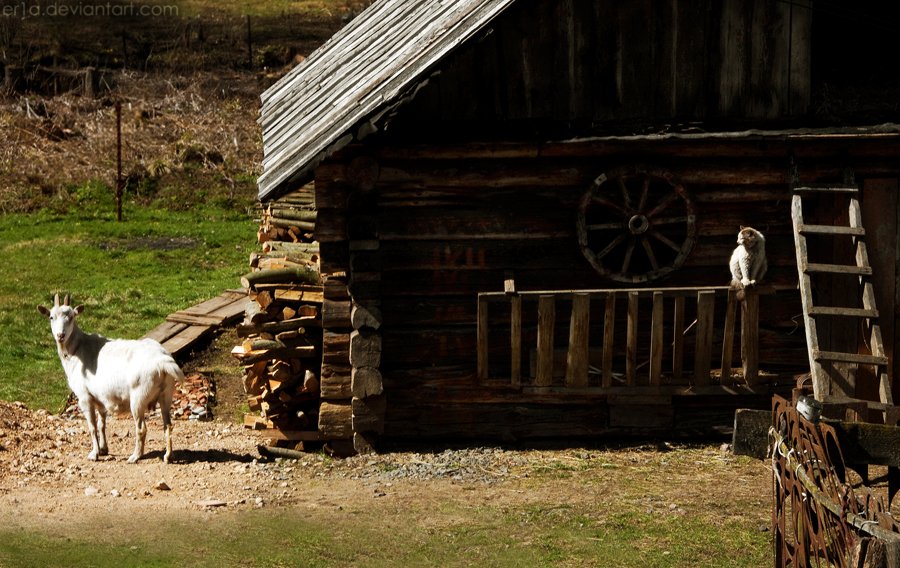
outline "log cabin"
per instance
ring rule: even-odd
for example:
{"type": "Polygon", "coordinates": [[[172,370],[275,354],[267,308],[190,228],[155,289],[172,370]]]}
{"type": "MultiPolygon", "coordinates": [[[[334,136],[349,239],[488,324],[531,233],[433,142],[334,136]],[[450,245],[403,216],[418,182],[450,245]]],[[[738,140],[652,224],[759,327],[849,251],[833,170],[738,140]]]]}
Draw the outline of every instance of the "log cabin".
{"type": "Polygon", "coordinates": [[[310,182],[314,184],[324,297],[319,430],[325,439],[342,440],[365,452],[386,440],[509,440],[589,438],[611,434],[707,433],[730,427],[737,407],[769,408],[772,394],[807,384],[821,400],[868,400],[877,412],[890,408],[898,301],[898,196],[900,145],[897,60],[885,60],[897,9],[877,3],[809,0],[378,0],[263,94],[260,121],[265,149],[258,198],[267,204],[310,182]],[[740,226],[753,226],[765,235],[769,269],[764,280],[740,301],[730,286],[729,260],[740,226]]]}

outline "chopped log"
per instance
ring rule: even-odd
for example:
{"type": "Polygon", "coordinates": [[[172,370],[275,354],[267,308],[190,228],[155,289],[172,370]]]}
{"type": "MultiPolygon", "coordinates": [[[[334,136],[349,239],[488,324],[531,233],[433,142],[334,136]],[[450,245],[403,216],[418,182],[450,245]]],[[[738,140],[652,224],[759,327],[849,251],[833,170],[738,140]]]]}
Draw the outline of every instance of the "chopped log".
{"type": "Polygon", "coordinates": [[[353,303],[350,316],[350,322],[353,329],[369,328],[376,330],[380,328],[382,321],[382,314],[379,308],[374,305],[361,305],[357,303],[353,303]]]}
{"type": "Polygon", "coordinates": [[[312,346],[300,346],[248,351],[242,346],[236,346],[232,351],[232,355],[239,359],[242,364],[248,364],[276,359],[309,358],[316,357],[316,348],[312,346]]]}
{"type": "Polygon", "coordinates": [[[350,341],[350,333],[336,333],[326,330],[323,333],[323,362],[344,365],[349,365],[350,341]]]}
{"type": "Polygon", "coordinates": [[[311,232],[315,230],[315,222],[311,222],[279,219],[270,216],[266,218],[265,223],[275,227],[291,229],[295,227],[302,230],[311,232]]]}
{"type": "Polygon", "coordinates": [[[251,335],[264,333],[275,334],[287,331],[297,330],[303,328],[312,328],[321,327],[322,323],[317,317],[311,316],[305,316],[287,320],[270,322],[266,322],[254,325],[246,325],[244,324],[237,326],[237,332],[240,337],[247,337],[251,335]]]}
{"type": "Polygon", "coordinates": [[[281,301],[305,302],[321,304],[324,299],[321,287],[313,286],[302,286],[295,289],[284,289],[276,290],[275,295],[275,299],[281,301]]]}
{"type": "Polygon", "coordinates": [[[299,267],[295,268],[290,268],[271,270],[263,270],[246,274],[241,277],[241,283],[244,288],[250,289],[260,284],[279,283],[295,283],[318,284],[320,279],[318,270],[310,267],[299,267]]]}
{"type": "Polygon", "coordinates": [[[352,395],[357,398],[365,398],[371,396],[381,395],[383,392],[383,378],[381,373],[377,368],[369,367],[353,367],[351,375],[351,385],[352,395]]]}
{"type": "Polygon", "coordinates": [[[365,329],[353,331],[350,335],[349,360],[353,367],[379,367],[381,362],[382,341],[380,333],[365,329]]]}
{"type": "Polygon", "coordinates": [[[318,242],[304,243],[299,243],[275,241],[270,241],[263,244],[263,252],[269,254],[282,253],[290,255],[297,255],[301,256],[306,255],[319,254],[320,248],[318,242]]]}
{"type": "Polygon", "coordinates": [[[315,210],[284,207],[271,207],[271,205],[267,214],[269,219],[273,218],[285,221],[298,221],[315,223],[317,214],[315,210]]]}

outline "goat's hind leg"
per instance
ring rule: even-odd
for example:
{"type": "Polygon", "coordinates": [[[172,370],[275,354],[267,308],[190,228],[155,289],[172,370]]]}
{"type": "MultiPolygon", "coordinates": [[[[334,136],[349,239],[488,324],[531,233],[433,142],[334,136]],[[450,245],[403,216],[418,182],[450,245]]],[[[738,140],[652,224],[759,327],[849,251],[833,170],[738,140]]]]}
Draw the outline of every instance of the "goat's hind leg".
{"type": "Polygon", "coordinates": [[[107,456],[109,452],[106,436],[106,418],[107,418],[105,409],[97,408],[96,411],[97,423],[96,430],[98,445],[97,447],[98,451],[98,456],[107,456]]]}
{"type": "Polygon", "coordinates": [[[163,459],[164,463],[168,464],[172,453],[172,445],[171,436],[173,428],[171,414],[171,406],[174,394],[174,380],[168,376],[167,381],[163,387],[158,400],[165,437],[165,453],[163,459]]]}
{"type": "Polygon", "coordinates": [[[132,400],[132,406],[131,410],[135,425],[135,448],[133,453],[127,460],[128,463],[135,463],[143,456],[147,432],[146,419],[146,409],[132,400]]]}

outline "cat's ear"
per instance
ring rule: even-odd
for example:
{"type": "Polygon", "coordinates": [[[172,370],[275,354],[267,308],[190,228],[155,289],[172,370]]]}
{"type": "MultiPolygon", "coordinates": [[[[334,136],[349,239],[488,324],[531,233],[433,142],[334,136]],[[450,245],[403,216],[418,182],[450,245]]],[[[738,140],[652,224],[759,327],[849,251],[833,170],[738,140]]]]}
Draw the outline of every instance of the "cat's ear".
{"type": "Polygon", "coordinates": [[[740,230],[742,231],[746,228],[743,225],[739,225],[740,230]]]}

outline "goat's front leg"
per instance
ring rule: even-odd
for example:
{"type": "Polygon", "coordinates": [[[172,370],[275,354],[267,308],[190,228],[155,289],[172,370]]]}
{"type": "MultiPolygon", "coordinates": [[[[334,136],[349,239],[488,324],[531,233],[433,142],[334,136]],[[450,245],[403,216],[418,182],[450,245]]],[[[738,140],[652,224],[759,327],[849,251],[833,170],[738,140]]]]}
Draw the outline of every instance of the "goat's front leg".
{"type": "Polygon", "coordinates": [[[87,400],[85,401],[79,400],[79,406],[85,418],[89,435],[91,439],[92,449],[87,457],[91,461],[96,461],[100,453],[100,444],[98,439],[97,416],[97,410],[95,404],[87,400]]]}
{"type": "Polygon", "coordinates": [[[147,432],[147,428],[144,414],[140,413],[133,414],[135,425],[135,448],[133,453],[127,460],[128,463],[135,463],[140,459],[144,452],[144,449],[147,432]]]}

